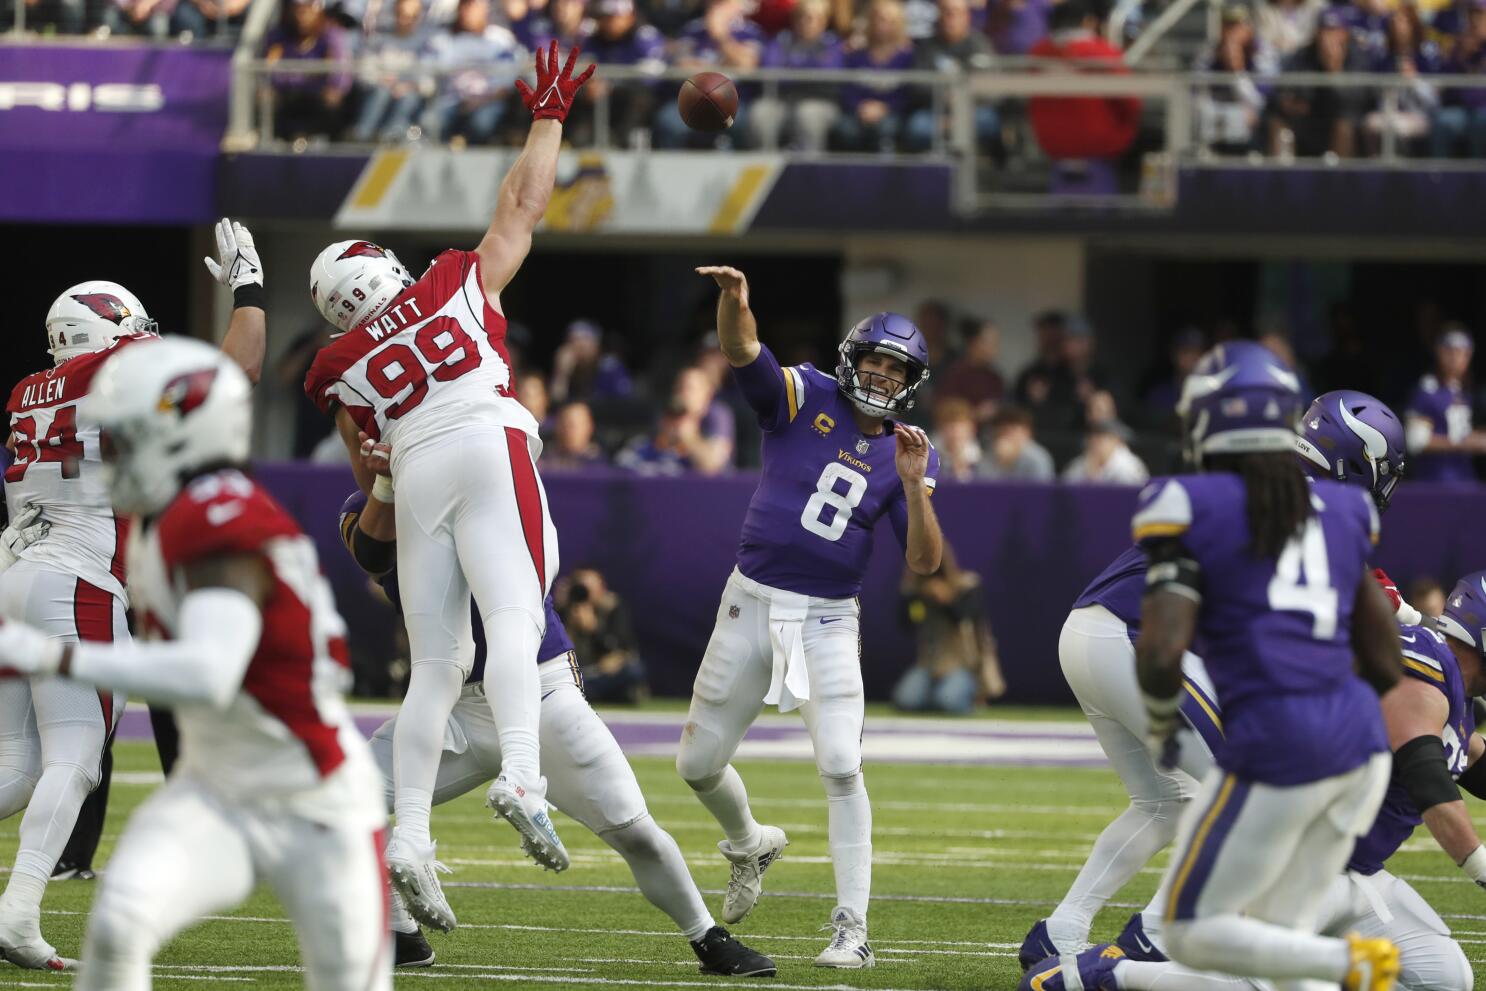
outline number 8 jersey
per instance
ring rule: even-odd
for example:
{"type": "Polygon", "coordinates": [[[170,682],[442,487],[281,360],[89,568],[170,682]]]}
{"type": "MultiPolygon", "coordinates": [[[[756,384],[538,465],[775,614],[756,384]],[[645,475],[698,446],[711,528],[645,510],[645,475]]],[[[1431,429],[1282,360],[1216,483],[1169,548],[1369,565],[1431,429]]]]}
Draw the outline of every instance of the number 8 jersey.
{"type": "Polygon", "coordinates": [[[422,277],[376,316],[334,340],[319,352],[306,377],[305,391],[323,412],[332,414],[336,403],[345,406],[361,431],[392,444],[394,454],[442,434],[455,432],[474,419],[500,426],[516,427],[535,437],[538,424],[514,397],[510,359],[505,349],[506,319],[488,300],[482,286],[478,256],[472,252],[448,249],[436,257],[422,277]]]}
{"type": "MultiPolygon", "coordinates": [[[[907,545],[908,514],[905,493],[895,465],[896,445],[892,421],[884,419],[884,434],[868,437],[858,429],[852,404],[841,393],[835,378],[808,364],[782,368],[766,346],[750,365],[733,371],[764,432],[761,480],[751,500],[742,530],[738,566],[744,576],[767,586],[820,598],[851,598],[858,594],[871,549],[875,524],[886,513],[901,544],[907,545]]],[[[925,482],[932,493],[939,469],[939,456],[931,445],[925,482]]]]}

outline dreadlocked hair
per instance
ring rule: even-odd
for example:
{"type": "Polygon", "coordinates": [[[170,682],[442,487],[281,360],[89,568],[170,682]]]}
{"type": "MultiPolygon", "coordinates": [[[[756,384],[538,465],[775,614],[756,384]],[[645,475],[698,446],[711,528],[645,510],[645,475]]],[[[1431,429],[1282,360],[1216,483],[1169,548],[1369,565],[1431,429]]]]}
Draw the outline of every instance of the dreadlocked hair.
{"type": "Polygon", "coordinates": [[[1310,487],[1294,455],[1286,451],[1213,456],[1208,460],[1211,470],[1228,471],[1241,476],[1246,490],[1246,514],[1251,540],[1250,550],[1260,559],[1278,558],[1285,546],[1300,530],[1311,514],[1310,487]]]}

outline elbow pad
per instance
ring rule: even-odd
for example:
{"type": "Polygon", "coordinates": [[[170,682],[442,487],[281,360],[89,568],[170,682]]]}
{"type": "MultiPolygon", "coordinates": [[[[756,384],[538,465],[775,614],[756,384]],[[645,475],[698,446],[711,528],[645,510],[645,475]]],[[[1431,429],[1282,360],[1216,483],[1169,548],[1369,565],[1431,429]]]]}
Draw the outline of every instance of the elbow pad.
{"type": "Polygon", "coordinates": [[[379,540],[368,535],[358,525],[351,528],[350,541],[350,550],[357,564],[365,571],[374,577],[379,577],[390,571],[396,563],[396,542],[379,540]]]}
{"type": "Polygon", "coordinates": [[[1451,778],[1443,743],[1440,737],[1432,735],[1421,735],[1403,744],[1394,754],[1394,775],[1403,785],[1416,809],[1420,814],[1437,805],[1460,800],[1460,793],[1455,781],[1451,778]]]}

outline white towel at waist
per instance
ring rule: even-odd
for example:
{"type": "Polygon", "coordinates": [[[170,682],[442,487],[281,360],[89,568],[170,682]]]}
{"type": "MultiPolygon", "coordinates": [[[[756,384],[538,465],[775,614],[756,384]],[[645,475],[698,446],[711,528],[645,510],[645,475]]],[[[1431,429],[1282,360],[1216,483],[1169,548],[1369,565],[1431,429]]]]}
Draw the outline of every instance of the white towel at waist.
{"type": "Polygon", "coordinates": [[[773,665],[770,685],[763,701],[770,705],[777,705],[781,712],[790,712],[809,700],[810,684],[803,646],[803,627],[810,601],[809,596],[775,589],[771,593],[768,605],[769,613],[770,643],[773,655],[773,665]]]}

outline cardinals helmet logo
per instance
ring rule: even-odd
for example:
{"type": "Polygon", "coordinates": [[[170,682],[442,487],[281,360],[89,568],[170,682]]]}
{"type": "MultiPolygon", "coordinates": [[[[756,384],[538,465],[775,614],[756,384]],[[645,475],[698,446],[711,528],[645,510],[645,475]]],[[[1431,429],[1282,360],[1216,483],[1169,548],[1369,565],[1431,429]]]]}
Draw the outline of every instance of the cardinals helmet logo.
{"type": "Polygon", "coordinates": [[[73,294],[72,299],[87,307],[100,317],[118,324],[131,315],[129,308],[123,301],[116,296],[104,293],[73,294]]]}
{"type": "Polygon", "coordinates": [[[367,241],[358,241],[349,246],[343,253],[338,256],[337,260],[342,260],[353,257],[362,256],[381,258],[387,257],[385,251],[377,245],[367,241]]]}
{"type": "Polygon", "coordinates": [[[160,398],[158,407],[162,412],[174,409],[181,415],[185,415],[200,407],[207,397],[218,372],[213,367],[197,371],[185,373],[173,379],[165,385],[160,398]]]}

